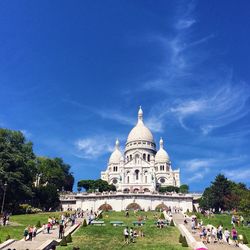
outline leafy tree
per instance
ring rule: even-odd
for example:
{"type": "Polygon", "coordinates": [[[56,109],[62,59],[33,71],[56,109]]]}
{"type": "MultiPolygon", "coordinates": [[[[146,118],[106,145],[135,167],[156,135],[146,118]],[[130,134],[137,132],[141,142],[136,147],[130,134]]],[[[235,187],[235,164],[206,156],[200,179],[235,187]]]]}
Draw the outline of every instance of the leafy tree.
{"type": "Polygon", "coordinates": [[[26,204],[34,206],[34,204],[39,207],[45,208],[56,207],[59,203],[57,189],[61,190],[63,186],[65,191],[72,191],[74,180],[72,173],[70,173],[70,166],[64,163],[62,159],[58,158],[53,159],[42,157],[38,157],[34,154],[32,143],[27,141],[24,136],[20,131],[14,131],[6,129],[0,129],[0,200],[2,200],[5,188],[4,184],[7,182],[5,205],[5,209],[15,213],[20,209],[18,204],[26,204]]]}
{"type": "Polygon", "coordinates": [[[39,207],[45,210],[49,210],[54,209],[58,207],[60,202],[59,200],[59,196],[57,191],[57,187],[56,186],[52,184],[49,184],[45,186],[41,186],[34,189],[35,195],[35,197],[33,202],[37,208],[38,207],[39,207]]]}
{"type": "Polygon", "coordinates": [[[249,216],[250,212],[250,190],[247,190],[242,194],[239,206],[239,210],[243,213],[244,216],[249,216]]]}
{"type": "Polygon", "coordinates": [[[48,183],[55,185],[56,188],[60,190],[64,189],[66,191],[72,191],[74,180],[74,179],[73,175],[69,172],[70,168],[70,166],[64,163],[62,159],[58,158],[50,159],[51,158],[41,157],[37,157],[36,161],[37,163],[37,169],[38,175],[37,175],[39,179],[37,184],[41,185],[45,185],[48,183]]]}
{"type": "Polygon", "coordinates": [[[99,179],[97,180],[80,180],[78,183],[78,188],[83,188],[88,192],[90,192],[98,190],[99,192],[108,191],[116,191],[116,187],[112,184],[111,185],[107,182],[103,180],[99,179]]]}
{"type": "Polygon", "coordinates": [[[160,193],[170,192],[174,192],[179,193],[179,187],[172,186],[168,186],[166,187],[160,187],[159,190],[160,193]]]}
{"type": "Polygon", "coordinates": [[[189,192],[189,186],[186,184],[182,184],[179,189],[180,194],[181,193],[185,193],[184,194],[189,192]]]}
{"type": "Polygon", "coordinates": [[[14,131],[6,129],[0,129],[0,201],[3,197],[4,183],[7,182],[7,187],[5,207],[7,208],[17,209],[19,202],[27,200],[31,200],[33,195],[32,188],[33,180],[33,176],[36,170],[35,167],[35,156],[33,152],[33,147],[31,142],[27,142],[23,134],[18,131],[14,131]]]}
{"type": "Polygon", "coordinates": [[[250,191],[244,184],[240,183],[236,183],[229,180],[223,175],[219,174],[215,179],[215,181],[211,183],[210,187],[206,188],[199,202],[200,207],[203,209],[207,209],[214,208],[217,213],[220,208],[224,210],[238,209],[245,214],[250,213],[250,191]]]}

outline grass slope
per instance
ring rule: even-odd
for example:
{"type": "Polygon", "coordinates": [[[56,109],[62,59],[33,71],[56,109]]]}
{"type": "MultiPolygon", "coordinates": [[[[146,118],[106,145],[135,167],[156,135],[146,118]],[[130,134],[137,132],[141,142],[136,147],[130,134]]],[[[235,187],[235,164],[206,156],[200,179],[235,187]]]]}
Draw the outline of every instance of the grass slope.
{"type": "Polygon", "coordinates": [[[152,216],[157,213],[149,212],[139,212],[136,214],[130,211],[130,217],[125,219],[124,212],[109,212],[104,214],[103,219],[106,225],[104,226],[92,226],[82,227],[72,236],[73,242],[66,247],[60,247],[56,249],[63,250],[72,250],[73,246],[80,247],[81,250],[86,249],[126,249],[142,249],[147,250],[151,249],[158,250],[178,250],[187,249],[189,248],[184,248],[178,243],[179,233],[178,229],[175,227],[171,227],[169,226],[163,229],[157,228],[155,224],[154,225],[155,220],[152,216]],[[118,220],[123,222],[129,227],[133,226],[131,222],[137,220],[139,215],[145,216],[146,214],[148,218],[145,225],[141,227],[135,227],[137,231],[142,230],[146,236],[143,238],[139,237],[136,239],[136,243],[131,243],[128,245],[124,245],[124,241],[123,234],[124,226],[119,226],[115,227],[110,225],[110,221],[118,220]]]}

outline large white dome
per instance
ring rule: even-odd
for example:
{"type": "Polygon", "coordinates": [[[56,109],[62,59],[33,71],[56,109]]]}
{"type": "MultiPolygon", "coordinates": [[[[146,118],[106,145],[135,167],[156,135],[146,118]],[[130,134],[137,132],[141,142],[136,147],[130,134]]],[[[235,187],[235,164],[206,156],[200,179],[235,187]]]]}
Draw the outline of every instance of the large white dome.
{"type": "Polygon", "coordinates": [[[123,156],[119,149],[119,142],[120,141],[116,140],[116,144],[115,149],[112,153],[109,159],[109,164],[119,164],[119,163],[123,156]]]}
{"type": "Polygon", "coordinates": [[[163,141],[161,137],[160,142],[160,148],[156,154],[155,157],[155,162],[160,163],[166,163],[170,161],[168,153],[163,149],[163,141]]]}
{"type": "Polygon", "coordinates": [[[144,125],[143,120],[143,112],[141,108],[141,106],[138,113],[138,121],[136,125],[130,132],[127,139],[127,143],[135,141],[148,141],[154,143],[154,139],[152,134],[150,130],[144,125]]]}

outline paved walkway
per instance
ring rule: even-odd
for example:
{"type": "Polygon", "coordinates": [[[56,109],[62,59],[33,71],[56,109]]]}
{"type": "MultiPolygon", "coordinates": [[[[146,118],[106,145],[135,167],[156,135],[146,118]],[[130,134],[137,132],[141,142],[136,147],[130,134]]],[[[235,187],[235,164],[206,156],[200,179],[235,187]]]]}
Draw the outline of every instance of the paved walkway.
{"type": "MultiPolygon", "coordinates": [[[[222,250],[239,249],[232,245],[229,245],[224,242],[223,244],[218,242],[216,243],[212,243],[206,244],[206,247],[210,250],[222,250]]],[[[197,241],[201,241],[200,237],[199,236],[199,232],[197,229],[196,233],[192,233],[191,226],[191,219],[187,219],[188,223],[186,226],[185,224],[185,226],[197,241]]],[[[173,214],[173,216],[175,223],[179,224],[183,224],[184,222],[184,216],[181,214],[173,214]]]]}
{"type": "MultiPolygon", "coordinates": [[[[26,241],[22,240],[16,241],[10,245],[3,249],[6,250],[9,248],[11,249],[22,250],[36,250],[48,240],[58,240],[59,230],[59,229],[56,225],[50,232],[50,234],[45,233],[41,232],[34,238],[33,237],[32,241],[26,241]]],[[[69,223],[69,227],[68,225],[65,230],[65,234],[70,230],[72,229],[71,224],[72,223],[69,223]]],[[[83,220],[81,219],[77,219],[76,224],[80,223],[83,220]]]]}

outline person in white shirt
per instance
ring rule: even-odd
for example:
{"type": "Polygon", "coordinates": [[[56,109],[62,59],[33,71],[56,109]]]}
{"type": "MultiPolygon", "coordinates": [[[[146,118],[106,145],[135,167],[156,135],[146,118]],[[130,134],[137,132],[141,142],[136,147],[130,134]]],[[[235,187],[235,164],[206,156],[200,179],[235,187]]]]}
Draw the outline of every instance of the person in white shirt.
{"type": "Polygon", "coordinates": [[[230,231],[226,228],[224,232],[224,235],[228,244],[231,245],[229,243],[230,231]]]}
{"type": "Polygon", "coordinates": [[[126,227],[123,232],[124,236],[125,244],[129,244],[129,234],[128,227],[126,227]]]}

